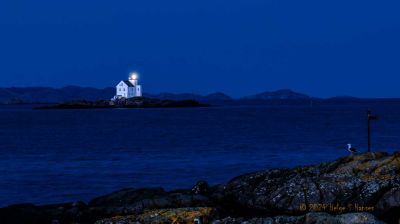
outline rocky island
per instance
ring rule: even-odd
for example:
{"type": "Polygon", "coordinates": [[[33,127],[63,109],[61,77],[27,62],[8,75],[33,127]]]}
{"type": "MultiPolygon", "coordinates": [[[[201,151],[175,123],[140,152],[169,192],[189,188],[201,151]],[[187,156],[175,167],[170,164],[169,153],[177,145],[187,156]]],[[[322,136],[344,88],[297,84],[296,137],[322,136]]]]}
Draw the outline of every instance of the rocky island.
{"type": "Polygon", "coordinates": [[[85,100],[77,101],[71,101],[49,106],[36,107],[35,109],[88,109],[103,109],[110,108],[108,109],[119,108],[173,108],[196,107],[205,107],[209,105],[203,104],[198,102],[194,100],[163,100],[151,98],[139,97],[134,98],[123,99],[113,100],[107,100],[89,101],[85,100]]]}
{"type": "Polygon", "coordinates": [[[125,189],[93,199],[89,203],[79,202],[41,206],[30,204],[15,205],[6,207],[0,209],[0,217],[1,223],[12,224],[16,223],[33,224],[54,223],[107,224],[150,223],[154,224],[171,223],[208,223],[221,224],[250,223],[293,224],[338,223],[348,224],[355,223],[398,223],[400,216],[400,152],[391,155],[381,152],[344,157],[331,162],[327,162],[316,165],[299,167],[288,169],[269,169],[239,176],[224,184],[209,186],[205,181],[200,181],[191,189],[170,191],[166,191],[161,188],[125,189]]]}

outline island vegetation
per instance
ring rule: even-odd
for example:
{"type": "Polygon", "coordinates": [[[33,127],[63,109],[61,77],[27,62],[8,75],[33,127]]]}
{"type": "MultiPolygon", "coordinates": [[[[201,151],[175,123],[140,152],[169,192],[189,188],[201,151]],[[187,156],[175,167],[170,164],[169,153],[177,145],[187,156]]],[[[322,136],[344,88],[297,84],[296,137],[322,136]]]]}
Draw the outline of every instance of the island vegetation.
{"type": "Polygon", "coordinates": [[[125,108],[175,108],[198,107],[206,107],[209,105],[202,103],[200,103],[194,100],[163,100],[150,98],[140,97],[136,97],[127,99],[123,98],[115,100],[109,100],[87,101],[88,100],[74,101],[66,102],[57,104],[37,107],[34,109],[42,109],[40,110],[49,109],[102,109],[125,108]]]}

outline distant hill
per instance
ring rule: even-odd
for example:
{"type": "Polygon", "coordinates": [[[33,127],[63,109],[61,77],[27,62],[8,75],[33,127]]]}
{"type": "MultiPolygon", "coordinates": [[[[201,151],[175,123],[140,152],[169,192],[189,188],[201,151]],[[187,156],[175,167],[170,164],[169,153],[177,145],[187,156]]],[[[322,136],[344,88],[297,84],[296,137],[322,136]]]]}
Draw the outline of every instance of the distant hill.
{"type": "Polygon", "coordinates": [[[144,94],[145,97],[161,99],[166,100],[187,100],[191,99],[201,101],[228,101],[233,100],[231,97],[225,94],[220,92],[216,92],[205,96],[196,94],[186,93],[177,94],[171,93],[150,94],[144,94]]]}
{"type": "Polygon", "coordinates": [[[299,100],[310,99],[311,97],[307,95],[300,93],[298,93],[288,89],[283,89],[281,90],[280,90],[269,92],[268,91],[253,95],[244,97],[243,99],[256,100],[299,100]]]}
{"type": "Polygon", "coordinates": [[[361,99],[357,97],[347,96],[335,96],[337,97],[333,97],[326,99],[329,100],[359,100],[361,99]]]}
{"type": "Polygon", "coordinates": [[[213,93],[205,96],[203,98],[207,100],[211,100],[228,101],[233,100],[233,98],[225,94],[220,92],[215,92],[217,93],[213,93]]]}
{"type": "Polygon", "coordinates": [[[17,88],[0,88],[0,103],[4,104],[23,103],[55,103],[73,100],[93,100],[110,99],[115,93],[115,89],[111,88],[99,89],[87,87],[68,86],[63,88],[35,87],[17,88]]]}
{"type": "MultiPolygon", "coordinates": [[[[99,89],[87,87],[68,86],[63,88],[36,87],[16,88],[0,88],[0,104],[31,103],[59,103],[67,101],[80,100],[87,100],[91,101],[98,100],[107,100],[112,98],[115,94],[115,88],[109,88],[99,89]]],[[[258,103],[270,100],[297,100],[316,99],[301,93],[299,93],[286,89],[276,91],[266,92],[244,97],[239,99],[235,99],[223,93],[218,92],[207,95],[201,95],[189,93],[182,93],[178,94],[174,93],[169,93],[151,94],[145,93],[143,97],[165,100],[194,100],[205,103],[226,104],[258,103]]]]}
{"type": "Polygon", "coordinates": [[[195,94],[187,93],[176,94],[174,93],[166,93],[154,94],[144,93],[144,96],[150,98],[154,98],[166,100],[183,100],[192,99],[196,100],[202,97],[203,96],[195,94]]]}
{"type": "MultiPolygon", "coordinates": [[[[99,89],[87,87],[69,86],[62,88],[36,87],[15,88],[17,87],[7,88],[0,88],[0,104],[32,103],[57,103],[76,100],[87,100],[91,101],[98,100],[104,100],[111,99],[115,94],[115,88],[109,88],[99,89]]],[[[145,97],[166,100],[195,100],[203,102],[216,102],[233,100],[230,96],[219,92],[206,95],[205,96],[187,93],[177,94],[171,93],[149,94],[144,94],[145,97]]]]}

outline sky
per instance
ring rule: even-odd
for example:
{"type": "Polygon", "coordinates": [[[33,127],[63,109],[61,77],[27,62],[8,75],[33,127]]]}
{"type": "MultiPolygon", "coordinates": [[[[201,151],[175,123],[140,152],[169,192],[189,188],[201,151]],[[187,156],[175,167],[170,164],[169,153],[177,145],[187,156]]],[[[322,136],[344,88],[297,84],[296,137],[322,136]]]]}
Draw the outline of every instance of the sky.
{"type": "Polygon", "coordinates": [[[122,79],[126,79],[130,71],[138,71],[144,92],[156,93],[161,92],[188,92],[204,94],[220,91],[236,97],[280,89],[291,89],[317,97],[343,96],[348,95],[362,97],[400,97],[400,0],[373,1],[369,0],[303,0],[167,0],[114,0],[1,0],[0,7],[0,87],[48,86],[55,87],[74,85],[101,88],[114,86],[122,79]]]}

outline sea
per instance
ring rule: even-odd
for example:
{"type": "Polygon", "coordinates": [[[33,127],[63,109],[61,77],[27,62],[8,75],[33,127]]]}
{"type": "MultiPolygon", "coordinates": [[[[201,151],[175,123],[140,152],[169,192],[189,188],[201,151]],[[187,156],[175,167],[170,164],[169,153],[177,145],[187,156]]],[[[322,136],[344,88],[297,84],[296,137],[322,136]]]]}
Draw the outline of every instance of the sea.
{"type": "Polygon", "coordinates": [[[334,103],[330,104],[282,105],[213,106],[205,108],[131,109],[55,110],[34,110],[35,105],[0,105],[0,207],[12,204],[28,203],[41,204],[82,201],[87,202],[92,198],[124,188],[161,187],[167,190],[191,188],[198,180],[208,181],[210,185],[225,183],[236,176],[256,171],[274,168],[288,168],[303,165],[317,164],[349,155],[346,144],[350,143],[361,152],[367,151],[367,109],[380,118],[371,122],[372,150],[392,153],[400,149],[400,100],[390,102],[376,100],[372,102],[334,103]]]}

